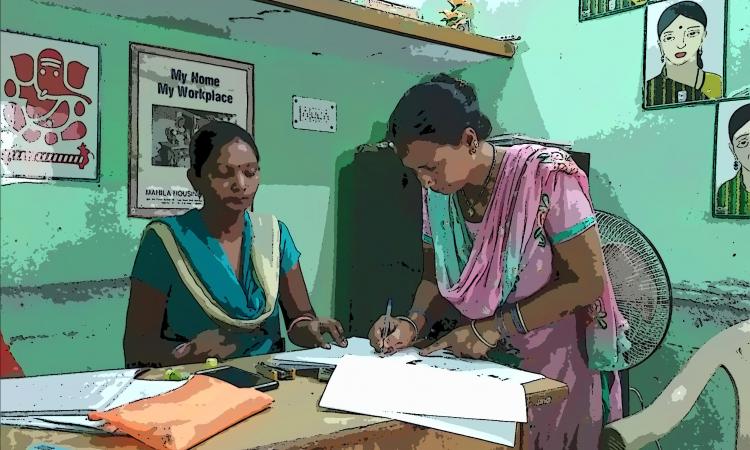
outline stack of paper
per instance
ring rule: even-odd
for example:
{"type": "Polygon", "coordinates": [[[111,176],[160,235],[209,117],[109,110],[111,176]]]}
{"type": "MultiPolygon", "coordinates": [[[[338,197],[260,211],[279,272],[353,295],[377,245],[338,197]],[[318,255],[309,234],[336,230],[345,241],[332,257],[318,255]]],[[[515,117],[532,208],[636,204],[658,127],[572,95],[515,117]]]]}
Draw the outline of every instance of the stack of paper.
{"type": "Polygon", "coordinates": [[[343,357],[347,355],[370,356],[375,357],[377,354],[366,339],[354,337],[349,339],[347,347],[343,348],[332,344],[330,349],[317,348],[305,350],[287,352],[278,354],[273,357],[271,364],[283,368],[307,369],[330,368],[335,367],[339,360],[343,357]]]}
{"type": "Polygon", "coordinates": [[[416,348],[407,348],[389,356],[383,357],[373,349],[367,339],[353,337],[348,339],[348,346],[343,348],[332,345],[330,350],[319,348],[281,353],[274,356],[271,363],[279,367],[296,368],[332,368],[337,366],[344,356],[358,356],[381,360],[396,360],[414,365],[445,369],[451,371],[471,372],[477,374],[486,375],[502,380],[521,384],[545,378],[541,375],[504,366],[493,362],[481,360],[460,359],[445,351],[436,352],[427,357],[421,356],[416,348]]]}
{"type": "Polygon", "coordinates": [[[0,423],[10,426],[93,433],[115,433],[115,430],[106,428],[102,421],[91,421],[86,417],[89,412],[106,410],[145,398],[156,396],[175,389],[186,381],[151,381],[134,379],[141,369],[130,369],[18,378],[0,380],[0,423]]]}
{"type": "Polygon", "coordinates": [[[444,350],[422,358],[417,348],[409,348],[384,358],[374,351],[366,339],[350,337],[347,348],[315,349],[283,353],[274,357],[272,364],[290,368],[336,367],[319,405],[325,408],[393,419],[476,438],[503,445],[514,446],[516,423],[526,421],[525,393],[522,384],[544,378],[540,375],[504,366],[489,361],[458,359],[444,350]]]}
{"type": "Polygon", "coordinates": [[[339,362],[328,384],[320,403],[321,407],[357,412],[362,408],[372,411],[426,415],[499,421],[527,422],[525,392],[522,385],[475,373],[455,371],[406,363],[397,359],[391,360],[352,356],[346,356],[339,362]]]}

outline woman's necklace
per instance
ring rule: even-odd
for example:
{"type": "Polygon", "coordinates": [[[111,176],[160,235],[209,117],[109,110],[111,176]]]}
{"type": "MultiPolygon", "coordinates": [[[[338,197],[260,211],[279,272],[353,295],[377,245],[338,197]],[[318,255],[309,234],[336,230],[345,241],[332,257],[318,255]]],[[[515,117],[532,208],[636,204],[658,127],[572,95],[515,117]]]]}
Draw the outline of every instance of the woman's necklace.
{"type": "MultiPolygon", "coordinates": [[[[480,192],[480,196],[485,196],[486,192],[489,181],[493,172],[496,159],[496,149],[494,145],[490,143],[493,151],[492,156],[492,160],[491,165],[486,178],[482,186],[482,190],[480,192]]],[[[465,192],[463,188],[460,191],[469,206],[468,212],[470,217],[473,217],[476,213],[476,202],[469,199],[465,192]]]]}

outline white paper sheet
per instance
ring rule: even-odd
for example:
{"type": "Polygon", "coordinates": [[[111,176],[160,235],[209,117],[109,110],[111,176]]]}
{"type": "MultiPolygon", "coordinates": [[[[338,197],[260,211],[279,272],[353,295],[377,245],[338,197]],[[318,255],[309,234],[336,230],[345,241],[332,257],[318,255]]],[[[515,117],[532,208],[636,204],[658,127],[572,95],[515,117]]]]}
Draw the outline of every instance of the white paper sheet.
{"type": "MultiPolygon", "coordinates": [[[[105,434],[118,434],[116,433],[110,433],[100,428],[85,426],[80,426],[73,424],[51,422],[43,419],[53,417],[51,416],[37,417],[28,416],[24,417],[0,417],[0,424],[20,428],[26,428],[73,432],[78,433],[105,434]]],[[[54,416],[55,419],[62,417],[76,417],[82,421],[84,417],[76,416],[54,416]]]]}
{"type": "Polygon", "coordinates": [[[347,412],[387,418],[457,434],[511,447],[515,446],[516,422],[496,421],[420,415],[379,411],[369,408],[365,405],[358,405],[355,411],[351,410],[347,412]]]}
{"type": "Polygon", "coordinates": [[[483,420],[430,416],[425,416],[406,414],[388,413],[387,417],[392,419],[440,430],[452,433],[475,438],[511,447],[515,446],[516,422],[511,422],[483,420]]]}
{"type": "Polygon", "coordinates": [[[426,366],[454,371],[471,372],[522,384],[545,378],[541,375],[508,367],[490,361],[463,359],[459,359],[445,351],[436,352],[427,357],[420,356],[418,349],[412,347],[401,351],[389,356],[383,357],[373,350],[367,339],[353,337],[348,340],[348,346],[344,348],[334,346],[329,350],[321,348],[283,353],[274,356],[273,363],[281,367],[294,368],[306,368],[335,367],[343,356],[348,355],[407,362],[420,366],[426,366]]]}
{"type": "Polygon", "coordinates": [[[367,339],[354,337],[349,339],[347,347],[343,348],[332,344],[330,349],[317,348],[283,353],[274,356],[273,360],[277,362],[298,364],[302,366],[329,367],[335,366],[340,359],[346,355],[369,356],[376,357],[377,355],[367,339]]]}
{"type": "Polygon", "coordinates": [[[141,369],[129,369],[125,370],[115,370],[5,379],[0,380],[0,415],[9,416],[34,415],[84,415],[88,412],[104,408],[130,384],[141,369]]]}
{"type": "MultiPolygon", "coordinates": [[[[110,434],[117,434],[119,433],[104,429],[105,421],[89,421],[86,415],[65,415],[61,412],[57,415],[44,415],[40,414],[11,416],[4,412],[0,419],[0,423],[14,427],[45,429],[61,431],[69,431],[81,433],[110,434]]],[[[129,383],[116,395],[110,399],[108,404],[102,409],[110,409],[143,399],[153,397],[173,390],[185,384],[187,380],[180,381],[140,380],[131,379],[129,383]]],[[[101,386],[94,386],[98,391],[102,391],[101,386]]]]}
{"type": "Polygon", "coordinates": [[[320,407],[356,412],[364,405],[370,410],[385,413],[401,413],[460,418],[518,422],[527,422],[525,392],[521,384],[469,372],[454,371],[410,364],[397,360],[351,356],[344,356],[339,362],[320,401],[320,407]]]}
{"type": "Polygon", "coordinates": [[[410,348],[385,358],[388,359],[397,360],[401,359],[405,362],[413,365],[429,367],[484,376],[519,384],[524,384],[533,381],[539,380],[545,377],[542,375],[513,368],[489,361],[484,360],[462,359],[456,357],[446,352],[437,352],[425,357],[420,355],[417,349],[410,348]]]}

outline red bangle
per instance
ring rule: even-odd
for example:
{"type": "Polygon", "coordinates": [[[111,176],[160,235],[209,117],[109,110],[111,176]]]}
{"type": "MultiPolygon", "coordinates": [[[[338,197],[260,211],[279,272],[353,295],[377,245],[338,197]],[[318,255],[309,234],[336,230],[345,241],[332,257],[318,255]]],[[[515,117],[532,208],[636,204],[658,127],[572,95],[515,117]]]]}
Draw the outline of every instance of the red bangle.
{"type": "Polygon", "coordinates": [[[315,317],[309,314],[303,314],[303,315],[299,317],[292,321],[288,328],[287,332],[289,333],[296,324],[303,321],[308,321],[315,320],[315,317]]]}

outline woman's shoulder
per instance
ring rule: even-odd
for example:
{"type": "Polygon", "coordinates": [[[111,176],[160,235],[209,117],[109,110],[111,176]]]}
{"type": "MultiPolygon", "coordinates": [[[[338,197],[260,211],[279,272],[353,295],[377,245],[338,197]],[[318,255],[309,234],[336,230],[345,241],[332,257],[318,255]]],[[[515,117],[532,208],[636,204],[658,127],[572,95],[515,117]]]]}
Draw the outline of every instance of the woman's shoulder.
{"type": "Polygon", "coordinates": [[[252,212],[248,211],[248,215],[251,219],[252,226],[255,226],[269,224],[275,222],[278,224],[278,228],[282,236],[282,238],[291,235],[288,225],[282,220],[278,218],[275,214],[269,213],[264,213],[252,212]]]}
{"type": "Polygon", "coordinates": [[[721,184],[718,189],[718,194],[720,195],[724,195],[729,191],[734,190],[734,188],[738,181],[738,176],[735,176],[727,180],[722,183],[721,184]]]}
{"type": "Polygon", "coordinates": [[[709,72],[705,72],[705,76],[704,83],[701,90],[707,97],[712,98],[718,98],[722,96],[722,79],[720,75],[713,73],[709,72]]]}
{"type": "Polygon", "coordinates": [[[199,214],[197,209],[192,209],[181,214],[154,218],[149,221],[144,228],[145,231],[159,227],[161,225],[165,225],[173,228],[178,226],[183,227],[191,227],[199,214]]]}
{"type": "Polygon", "coordinates": [[[722,79],[721,76],[715,73],[709,72],[705,72],[705,78],[706,82],[716,82],[721,83],[722,79]]]}

